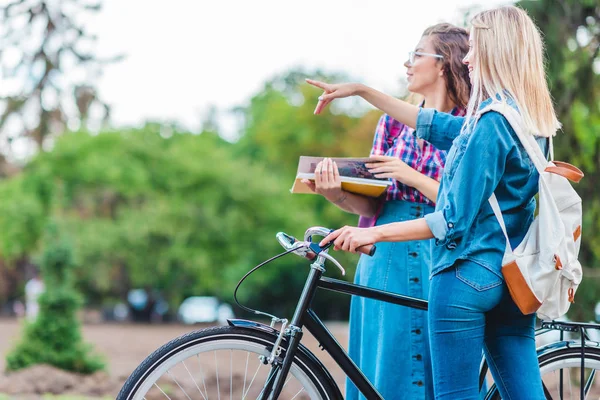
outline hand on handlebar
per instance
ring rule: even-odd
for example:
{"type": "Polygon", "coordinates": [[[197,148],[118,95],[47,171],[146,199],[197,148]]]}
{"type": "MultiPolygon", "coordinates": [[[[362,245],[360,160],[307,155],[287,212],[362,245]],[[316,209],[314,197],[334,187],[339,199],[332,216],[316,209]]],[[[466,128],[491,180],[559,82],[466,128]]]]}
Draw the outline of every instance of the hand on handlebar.
{"type": "Polygon", "coordinates": [[[354,253],[359,252],[371,255],[373,246],[377,239],[377,238],[372,228],[361,228],[346,226],[332,232],[323,239],[319,244],[322,248],[331,242],[333,242],[335,250],[341,250],[354,253]]]}

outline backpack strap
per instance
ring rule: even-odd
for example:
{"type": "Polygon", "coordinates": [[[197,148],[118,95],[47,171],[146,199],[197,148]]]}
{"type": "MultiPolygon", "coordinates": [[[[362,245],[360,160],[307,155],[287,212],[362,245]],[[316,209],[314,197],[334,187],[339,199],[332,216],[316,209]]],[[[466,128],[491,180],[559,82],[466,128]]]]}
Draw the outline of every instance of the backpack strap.
{"type": "MultiPolygon", "coordinates": [[[[532,134],[526,133],[526,129],[523,120],[515,109],[506,103],[495,102],[480,111],[479,114],[480,116],[487,112],[492,111],[498,112],[504,116],[512,127],[524,148],[541,176],[548,162],[532,134]]],[[[502,230],[506,240],[506,245],[504,259],[508,256],[512,255],[512,250],[507,232],[506,227],[498,201],[494,193],[490,197],[489,202],[502,230]]],[[[552,146],[551,140],[549,145],[552,146]]],[[[549,151],[552,153],[552,149],[549,151]]]]}
{"type": "Polygon", "coordinates": [[[548,164],[546,157],[543,154],[533,135],[527,132],[524,122],[517,111],[507,103],[494,102],[480,111],[480,115],[489,111],[494,111],[498,112],[504,116],[512,127],[524,148],[541,176],[548,164]]]}
{"type": "MultiPolygon", "coordinates": [[[[505,237],[506,241],[505,256],[512,254],[512,250],[506,228],[505,224],[499,204],[495,194],[492,194],[489,200],[489,202],[497,219],[505,237]]],[[[503,263],[504,265],[504,260],[503,263]]]]}

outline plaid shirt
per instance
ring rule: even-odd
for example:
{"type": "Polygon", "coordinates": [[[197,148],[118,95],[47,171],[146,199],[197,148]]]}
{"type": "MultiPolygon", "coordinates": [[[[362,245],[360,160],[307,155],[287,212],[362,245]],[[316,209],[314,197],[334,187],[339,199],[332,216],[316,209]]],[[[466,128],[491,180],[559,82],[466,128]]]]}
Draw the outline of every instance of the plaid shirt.
{"type": "MultiPolygon", "coordinates": [[[[371,155],[385,155],[399,158],[409,166],[423,174],[438,181],[440,180],[446,157],[446,151],[439,150],[430,143],[418,138],[413,134],[414,130],[389,116],[385,113],[380,119],[376,129],[371,155]]],[[[399,200],[434,205],[435,201],[430,200],[416,189],[393,180],[393,184],[387,188],[386,201],[399,200]]],[[[465,110],[455,107],[450,114],[457,116],[465,116],[465,110]]]]}

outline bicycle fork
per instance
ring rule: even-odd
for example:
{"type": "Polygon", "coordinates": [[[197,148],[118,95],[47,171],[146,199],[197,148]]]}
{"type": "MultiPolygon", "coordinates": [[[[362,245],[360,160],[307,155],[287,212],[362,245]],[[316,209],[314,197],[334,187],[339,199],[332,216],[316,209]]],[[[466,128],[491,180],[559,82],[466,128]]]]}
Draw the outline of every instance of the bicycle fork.
{"type": "Polygon", "coordinates": [[[311,265],[311,269],[293,317],[288,328],[284,330],[282,325],[282,330],[281,335],[286,336],[288,345],[285,351],[285,355],[281,363],[276,360],[271,360],[272,367],[264,387],[258,400],[276,400],[279,396],[283,388],[298,347],[303,335],[302,328],[303,325],[302,318],[308,309],[314,297],[318,282],[324,272],[324,268],[317,261],[311,265]]]}

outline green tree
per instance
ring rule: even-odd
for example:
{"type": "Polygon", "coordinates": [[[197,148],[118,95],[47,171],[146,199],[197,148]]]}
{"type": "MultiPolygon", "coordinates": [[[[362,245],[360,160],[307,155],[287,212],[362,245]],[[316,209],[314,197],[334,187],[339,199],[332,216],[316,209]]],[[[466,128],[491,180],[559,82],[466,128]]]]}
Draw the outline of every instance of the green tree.
{"type": "MultiPolygon", "coordinates": [[[[151,124],[142,129],[119,132],[106,132],[93,136],[83,132],[63,135],[51,151],[39,154],[27,167],[20,179],[27,182],[29,201],[43,211],[41,199],[49,190],[52,206],[47,217],[55,220],[61,230],[73,238],[77,268],[75,272],[79,288],[85,293],[88,305],[99,306],[104,301],[125,299],[128,289],[146,287],[158,290],[166,297],[174,310],[184,297],[194,295],[214,295],[230,301],[236,281],[253,266],[282,251],[274,237],[278,230],[301,236],[307,226],[327,224],[311,208],[304,205],[304,198],[288,193],[294,176],[287,177],[235,154],[234,145],[209,132],[195,135],[175,130],[169,135],[164,135],[164,127],[151,124]],[[43,189],[48,182],[52,183],[51,189],[43,189]]],[[[306,262],[292,255],[254,275],[239,294],[256,307],[269,307],[273,312],[290,313],[295,300],[290,293],[300,290],[307,272],[306,262]]],[[[318,296],[334,313],[347,307],[347,299],[340,300],[337,307],[332,306],[330,293],[318,296]]],[[[18,242],[32,252],[36,248],[33,239],[18,242]]],[[[7,198],[6,210],[19,207],[7,198]]],[[[4,220],[0,213],[0,221],[10,226],[9,215],[4,220]]],[[[354,256],[341,255],[350,260],[354,256]]]]}
{"type": "Polygon", "coordinates": [[[10,0],[0,8],[0,62],[6,82],[17,88],[6,97],[0,99],[2,110],[0,114],[0,135],[10,144],[12,140],[23,136],[31,138],[39,150],[49,136],[63,133],[68,120],[87,123],[92,109],[96,108],[106,121],[109,115],[109,107],[99,99],[94,83],[105,64],[119,60],[122,56],[105,59],[86,49],[97,40],[77,20],[81,15],[99,12],[101,1],[82,2],[77,0],[54,2],[39,0],[10,0]],[[78,71],[88,78],[81,80],[71,79],[78,71]],[[75,112],[68,111],[75,108],[75,112]]]}
{"type": "Polygon", "coordinates": [[[44,279],[44,291],[39,298],[40,312],[34,322],[27,323],[21,342],[6,357],[6,370],[16,370],[37,364],[48,364],[66,370],[83,373],[91,373],[104,368],[104,364],[98,356],[91,353],[91,348],[82,341],[79,324],[76,313],[82,303],[81,297],[74,288],[72,250],[70,244],[60,235],[55,226],[50,225],[46,239],[46,247],[41,260],[41,268],[44,279]]]}

